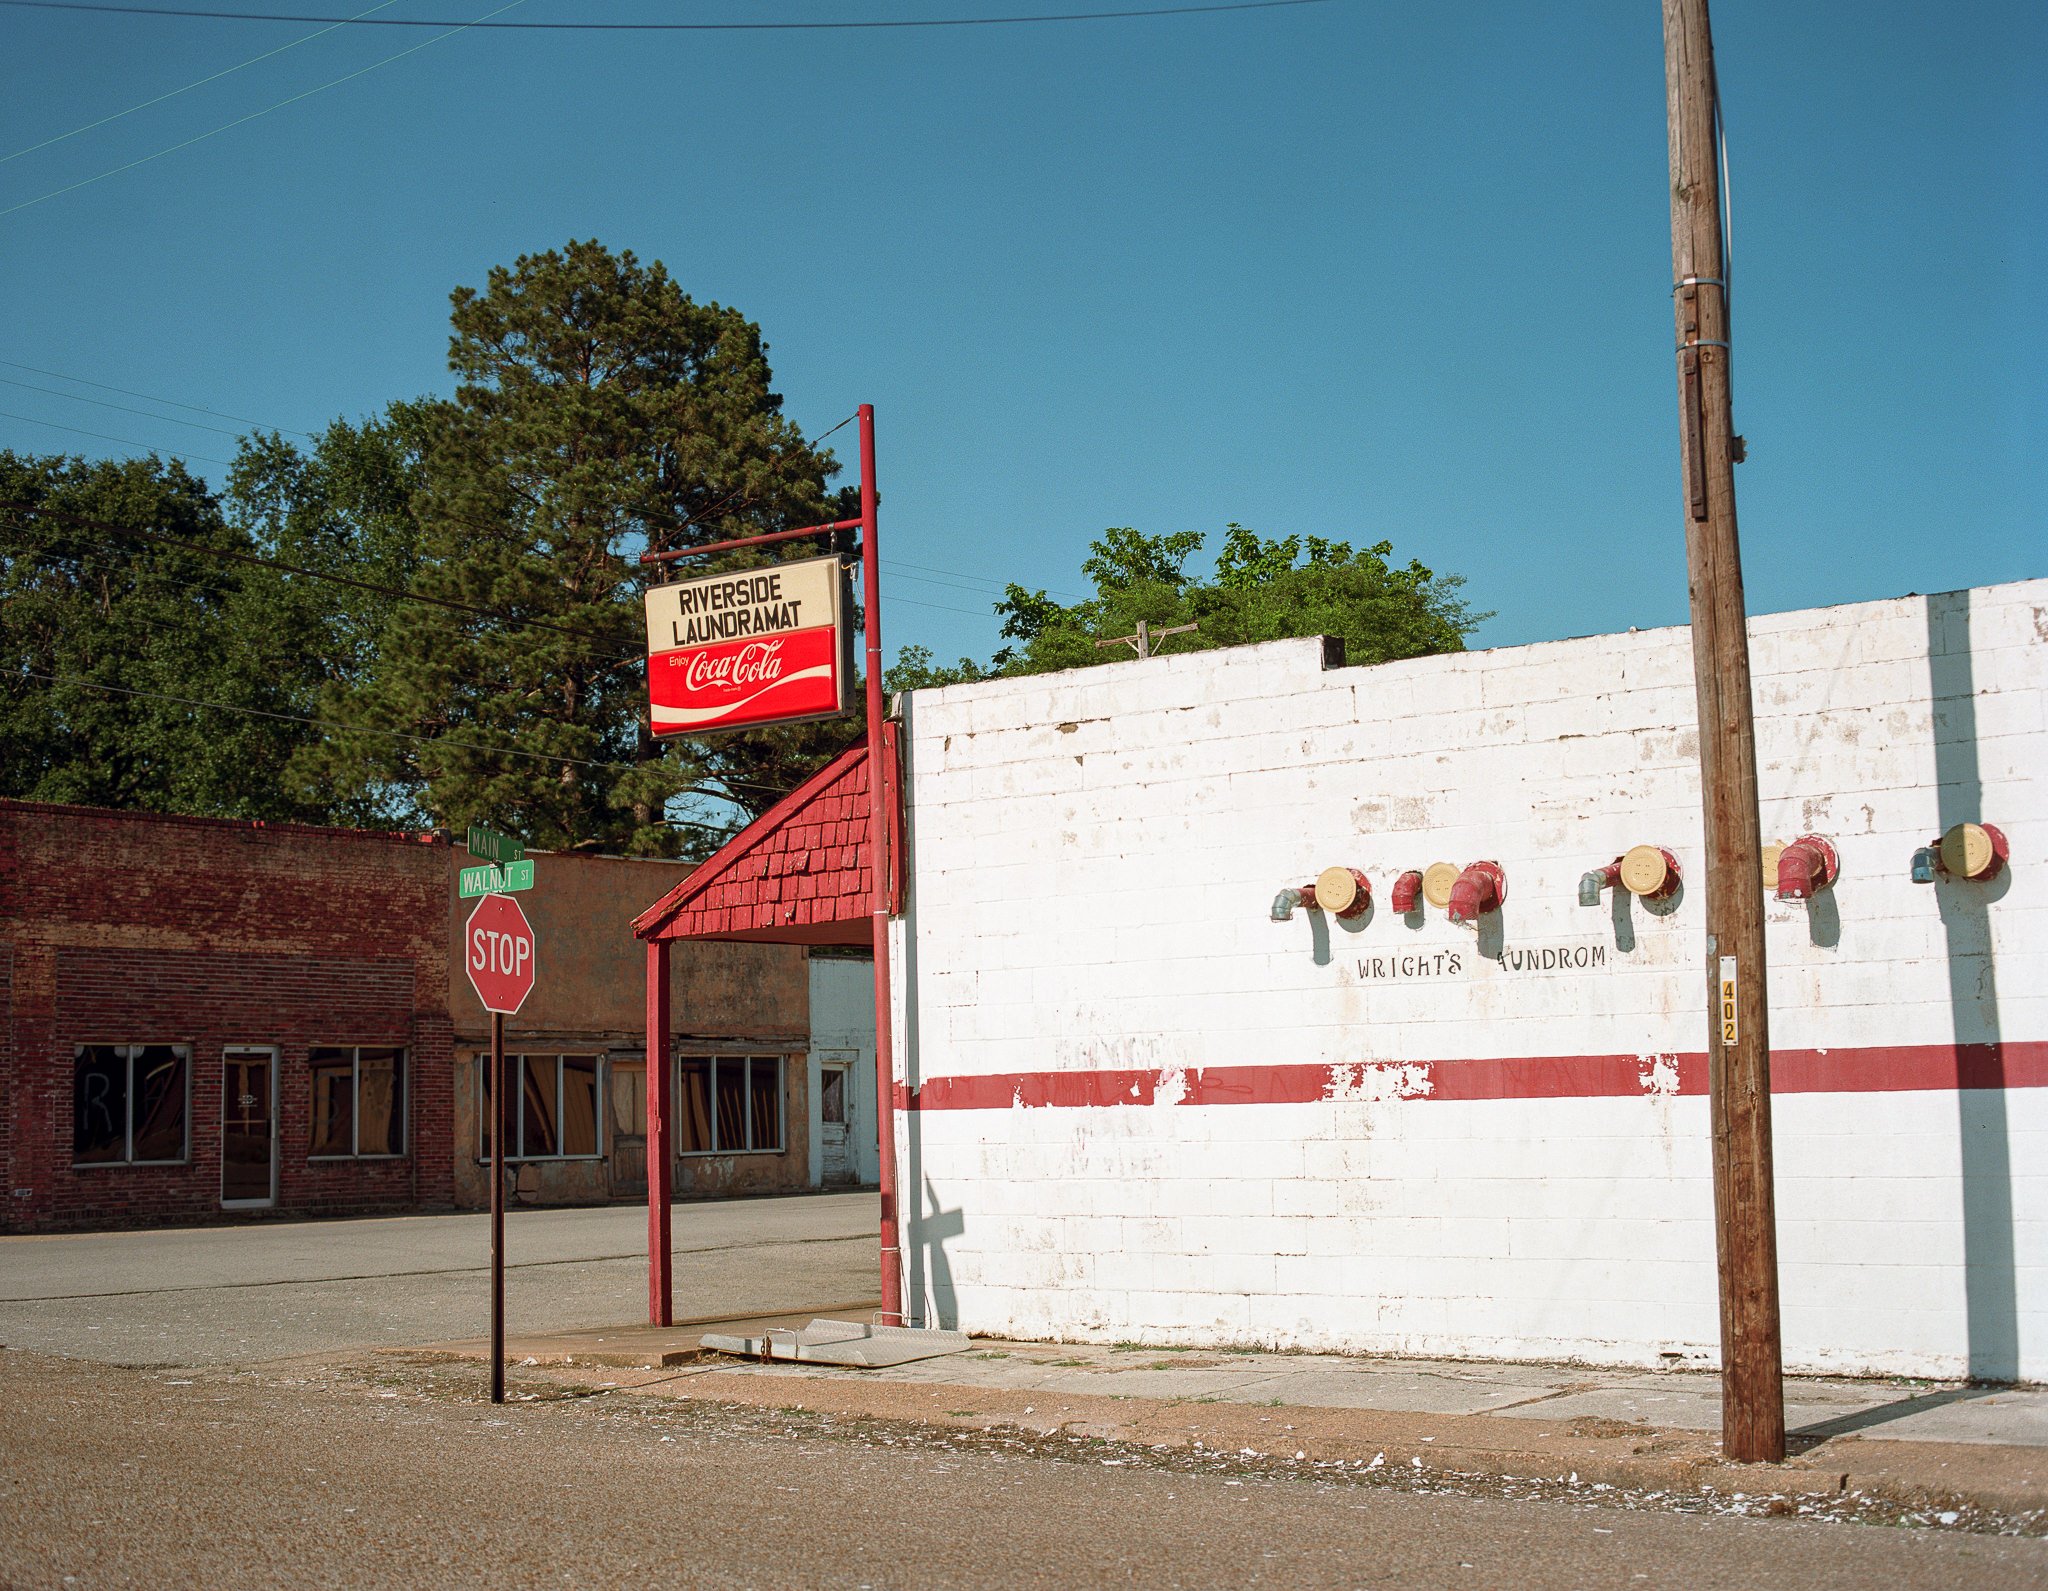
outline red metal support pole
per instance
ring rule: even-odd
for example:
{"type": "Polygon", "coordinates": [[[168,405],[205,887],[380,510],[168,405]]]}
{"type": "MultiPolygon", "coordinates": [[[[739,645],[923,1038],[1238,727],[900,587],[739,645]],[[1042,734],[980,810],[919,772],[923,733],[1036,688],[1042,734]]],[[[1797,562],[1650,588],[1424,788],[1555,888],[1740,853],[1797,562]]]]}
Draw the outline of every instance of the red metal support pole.
{"type": "Polygon", "coordinates": [[[849,519],[822,525],[798,528],[670,551],[640,554],[638,562],[644,565],[710,556],[727,551],[822,535],[864,525],[865,519],[849,519]]]}
{"type": "Polygon", "coordinates": [[[654,938],[646,945],[646,1054],[648,1238],[649,1254],[648,1287],[649,1324],[663,1327],[673,1325],[671,1233],[672,1097],[669,1067],[670,999],[668,941],[654,938]]]}
{"type": "Polygon", "coordinates": [[[875,455],[872,404],[859,407],[863,597],[865,624],[865,698],[867,729],[871,874],[881,1254],[881,1323],[903,1325],[901,1252],[898,1237],[895,1149],[895,1089],[892,1034],[889,928],[891,902],[888,806],[890,781],[886,775],[880,620],[875,455]]]}

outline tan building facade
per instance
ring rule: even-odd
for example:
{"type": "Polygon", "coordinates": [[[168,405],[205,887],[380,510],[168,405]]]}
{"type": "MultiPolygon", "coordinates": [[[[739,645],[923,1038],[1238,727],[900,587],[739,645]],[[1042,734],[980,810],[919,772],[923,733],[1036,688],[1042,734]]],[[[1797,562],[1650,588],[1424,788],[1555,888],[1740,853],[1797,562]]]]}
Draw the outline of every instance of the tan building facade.
{"type": "MultiPolygon", "coordinates": [[[[535,931],[537,984],[521,1010],[506,1019],[509,1178],[515,1201],[538,1204],[645,1200],[647,1190],[645,948],[631,934],[632,917],[689,871],[671,862],[569,854],[535,854],[535,886],[516,897],[535,931]]],[[[672,1189],[683,1198],[792,1191],[811,1185],[810,1003],[807,953],[801,946],[703,942],[672,956],[669,1051],[677,1119],[672,1189]]],[[[477,1209],[489,1204],[489,1019],[463,974],[463,931],[474,902],[456,900],[454,866],[449,876],[450,1015],[454,1032],[455,1190],[458,1204],[477,1209]]]]}

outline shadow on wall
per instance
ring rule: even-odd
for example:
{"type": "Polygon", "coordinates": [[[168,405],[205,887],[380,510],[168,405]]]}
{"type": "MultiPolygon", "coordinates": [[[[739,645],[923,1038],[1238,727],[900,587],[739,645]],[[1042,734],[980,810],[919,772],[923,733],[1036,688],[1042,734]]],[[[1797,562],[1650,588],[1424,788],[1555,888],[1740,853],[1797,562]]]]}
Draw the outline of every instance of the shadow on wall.
{"type": "MultiPolygon", "coordinates": [[[[901,1112],[906,1154],[897,1179],[899,1212],[905,1226],[902,1287],[906,1325],[958,1329],[957,1294],[943,1243],[965,1232],[965,1210],[943,1211],[922,1165],[922,1115],[911,1107],[901,1112]],[[902,1202],[903,1189],[913,1190],[907,1209],[902,1202]]],[[[921,1079],[918,938],[913,926],[904,935],[898,963],[903,994],[901,1041],[894,1051],[902,1072],[905,1102],[915,1102],[921,1079]]],[[[917,837],[914,805],[906,802],[901,828],[905,921],[913,925],[917,837]]],[[[912,764],[914,695],[901,697],[903,720],[898,740],[901,788],[910,789],[915,781],[912,764]]]]}
{"type": "MultiPolygon", "coordinates": [[[[1992,888],[1943,878],[1934,884],[1943,928],[1957,1074],[1963,1208],[1968,1370],[1972,1379],[2011,1380],[2019,1375],[2019,1338],[2008,1107],[1996,975],[1987,908],[2010,884],[2009,869],[1992,888]],[[1964,1064],[1965,1046],[1988,1057],[1983,1069],[1964,1064]]],[[[1966,591],[1930,595],[1925,601],[1940,829],[1983,818],[1983,793],[1977,739],[1974,673],[1969,629],[1970,596],[1966,591]]]]}

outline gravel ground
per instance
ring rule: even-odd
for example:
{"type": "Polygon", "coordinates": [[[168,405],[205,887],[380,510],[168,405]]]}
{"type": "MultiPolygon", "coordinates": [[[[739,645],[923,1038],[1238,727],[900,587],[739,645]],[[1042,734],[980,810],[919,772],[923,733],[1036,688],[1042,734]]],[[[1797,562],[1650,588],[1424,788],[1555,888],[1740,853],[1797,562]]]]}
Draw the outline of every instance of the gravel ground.
{"type": "Polygon", "coordinates": [[[634,1579],[698,1586],[1281,1586],[1754,1587],[2039,1587],[2048,1583],[2048,1544],[2036,1539],[1633,1506],[1618,1496],[1470,1494],[1438,1483],[999,1432],[946,1432],[912,1424],[632,1396],[514,1375],[514,1401],[497,1410],[480,1400],[477,1368],[384,1359],[149,1371],[0,1352],[0,1581],[9,1586],[346,1585],[612,1586],[634,1579]]]}

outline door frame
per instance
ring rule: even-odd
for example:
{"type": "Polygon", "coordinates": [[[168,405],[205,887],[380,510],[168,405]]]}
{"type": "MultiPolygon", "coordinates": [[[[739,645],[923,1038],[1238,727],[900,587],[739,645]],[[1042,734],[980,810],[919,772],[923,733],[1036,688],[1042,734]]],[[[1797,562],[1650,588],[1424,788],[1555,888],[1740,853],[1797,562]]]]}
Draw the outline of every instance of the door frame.
{"type": "Polygon", "coordinates": [[[860,1186],[859,1151],[853,1130],[857,1113],[856,1082],[860,1075],[862,1055],[857,1049],[836,1049],[817,1050],[819,1085],[812,1109],[819,1154],[819,1186],[860,1186]],[[824,1077],[829,1068],[844,1072],[842,1097],[846,1177],[845,1183],[828,1182],[824,1158],[823,1134],[826,1124],[823,1119],[824,1077]]]}
{"type": "Polygon", "coordinates": [[[220,1118],[221,1167],[221,1208],[228,1210],[251,1210],[275,1208],[278,1202],[280,1169],[279,1077],[281,1070],[281,1047],[274,1044],[248,1043],[223,1045],[220,1056],[221,1105],[220,1118]],[[267,1055],[269,1059],[269,1188],[267,1196],[254,1199],[230,1199],[225,1196],[226,1163],[225,1138],[227,1127],[226,1066],[231,1056],[267,1055]]]}
{"type": "Polygon", "coordinates": [[[644,1127],[641,1133],[626,1137],[637,1138],[642,1160],[642,1175],[638,1181],[622,1183],[617,1174],[616,1152],[620,1136],[613,1111],[615,1074],[621,1071],[638,1074],[640,1081],[636,1097],[645,1101],[645,1061],[643,1057],[606,1055],[604,1063],[603,1156],[608,1197],[614,1200],[645,1200],[648,1178],[647,1149],[649,1136],[644,1127]]]}

